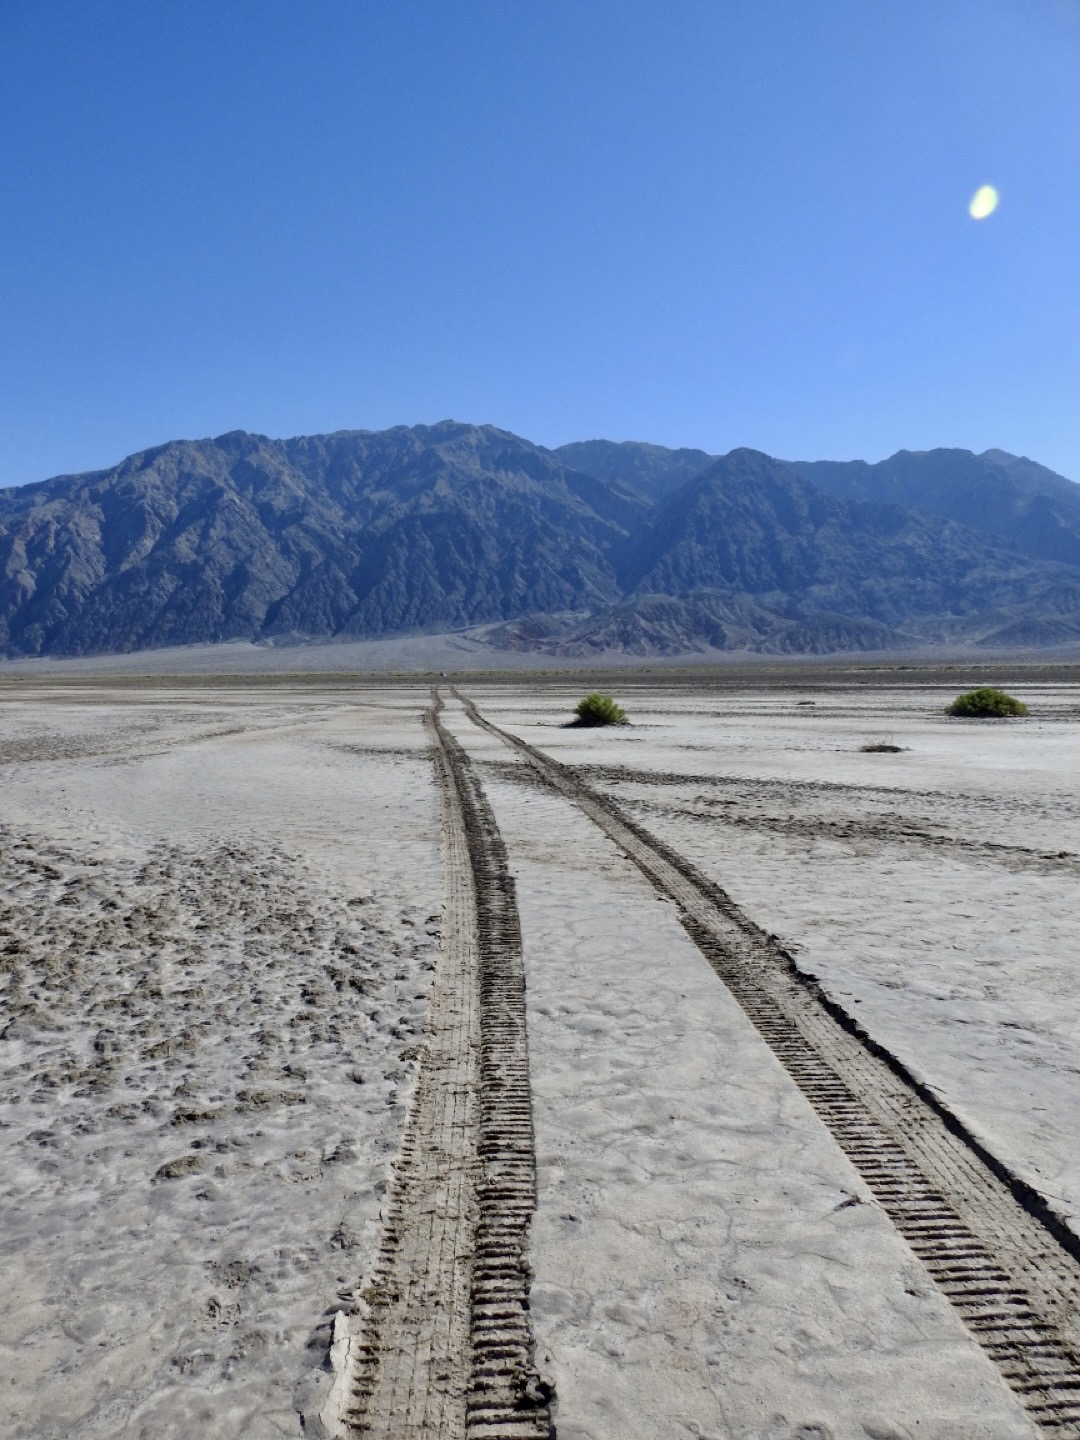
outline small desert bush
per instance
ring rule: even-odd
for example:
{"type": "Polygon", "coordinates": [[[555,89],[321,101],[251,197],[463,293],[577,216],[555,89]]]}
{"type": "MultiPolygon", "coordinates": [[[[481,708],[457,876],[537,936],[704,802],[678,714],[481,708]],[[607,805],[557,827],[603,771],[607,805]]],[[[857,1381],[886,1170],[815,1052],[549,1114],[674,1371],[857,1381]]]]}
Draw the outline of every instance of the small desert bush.
{"type": "Polygon", "coordinates": [[[874,741],[862,745],[859,750],[863,753],[887,753],[892,754],[901,753],[904,748],[890,741],[874,741]]]}
{"type": "Polygon", "coordinates": [[[594,691],[580,700],[575,708],[575,719],[573,724],[580,727],[589,727],[611,725],[624,725],[628,723],[627,716],[620,706],[609,696],[594,691]]]}
{"type": "Polygon", "coordinates": [[[1024,703],[996,687],[982,687],[958,696],[947,708],[947,713],[956,716],[972,718],[997,718],[1026,715],[1029,709],[1024,703]]]}

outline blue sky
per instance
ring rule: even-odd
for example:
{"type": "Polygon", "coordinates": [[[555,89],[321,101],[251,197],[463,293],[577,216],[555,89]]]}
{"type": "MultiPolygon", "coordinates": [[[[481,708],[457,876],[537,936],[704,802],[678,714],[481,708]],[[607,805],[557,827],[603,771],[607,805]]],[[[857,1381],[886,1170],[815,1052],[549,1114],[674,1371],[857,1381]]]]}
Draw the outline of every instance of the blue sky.
{"type": "Polygon", "coordinates": [[[277,436],[453,418],[498,424],[547,445],[604,435],[724,451],[744,443],[787,458],[879,458],[899,448],[1002,446],[1080,478],[1080,0],[396,0],[392,3],[279,0],[0,0],[0,486],[105,465],[153,443],[244,428],[277,436]],[[998,186],[1002,203],[988,220],[971,220],[966,205],[982,183],[998,186]]]}

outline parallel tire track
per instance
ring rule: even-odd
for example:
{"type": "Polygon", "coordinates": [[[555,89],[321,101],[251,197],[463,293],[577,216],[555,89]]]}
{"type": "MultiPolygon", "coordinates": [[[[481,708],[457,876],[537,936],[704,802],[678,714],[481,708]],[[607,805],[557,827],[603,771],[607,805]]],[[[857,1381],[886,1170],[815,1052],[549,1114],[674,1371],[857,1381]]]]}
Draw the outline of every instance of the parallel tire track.
{"type": "Polygon", "coordinates": [[[460,697],[470,719],[516,751],[548,785],[574,802],[617,844],[659,891],[677,904],[685,928],[862,1176],[871,1193],[956,1309],[1044,1435],[1080,1440],[1080,1239],[1034,1190],[984,1147],[930,1090],[876,1042],[715,885],[685,859],[628,818],[573,771],[485,719],[472,702],[460,697]]]}
{"type": "MultiPolygon", "coordinates": [[[[697,795],[695,801],[715,808],[703,809],[670,805],[656,799],[635,797],[635,805],[703,822],[715,822],[812,840],[867,841],[876,844],[893,844],[1001,863],[1014,870],[1076,874],[1080,868],[1080,855],[1067,851],[1041,851],[1030,847],[976,839],[926,828],[932,821],[916,824],[889,816],[850,816],[834,819],[803,815],[755,813],[733,808],[738,802],[697,795]]],[[[799,798],[818,793],[850,795],[854,787],[828,782],[798,782],[790,784],[773,779],[735,780],[731,777],[642,771],[623,766],[581,766],[577,772],[581,779],[656,787],[677,785],[689,788],[745,793],[753,790],[777,797],[792,789],[799,798]]],[[[870,796],[905,794],[905,798],[920,797],[920,791],[903,792],[887,787],[864,787],[870,796]]],[[[961,803],[972,804],[972,797],[964,796],[961,803]]]]}
{"type": "Polygon", "coordinates": [[[426,718],[443,803],[447,882],[443,952],[432,990],[422,1063],[388,1200],[381,1249],[365,1292],[364,1332],[351,1341],[346,1361],[346,1421],[351,1435],[395,1440],[545,1440],[551,1433],[550,1392],[535,1373],[528,1303],[527,1231],[535,1205],[535,1166],[525,1021],[524,969],[515,893],[494,817],[466,754],[440,723],[437,695],[426,718]]]}

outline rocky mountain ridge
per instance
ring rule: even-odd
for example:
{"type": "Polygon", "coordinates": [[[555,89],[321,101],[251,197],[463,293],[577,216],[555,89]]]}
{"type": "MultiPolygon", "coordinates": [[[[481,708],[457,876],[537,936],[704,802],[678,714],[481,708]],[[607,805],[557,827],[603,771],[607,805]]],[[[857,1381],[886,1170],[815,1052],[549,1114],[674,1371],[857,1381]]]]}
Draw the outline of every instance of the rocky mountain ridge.
{"type": "Polygon", "coordinates": [[[997,452],[904,452],[879,466],[787,463],[748,449],[713,458],[700,451],[595,441],[546,450],[503,430],[449,423],[276,440],[239,431],[203,441],[175,441],[130,457],[114,468],[0,492],[0,654],[77,655],[239,639],[274,643],[490,626],[490,644],[545,653],[675,653],[693,649],[874,650],[942,640],[1030,645],[1080,639],[1080,488],[1031,462],[997,452]],[[976,504],[981,475],[988,499],[976,504]]]}

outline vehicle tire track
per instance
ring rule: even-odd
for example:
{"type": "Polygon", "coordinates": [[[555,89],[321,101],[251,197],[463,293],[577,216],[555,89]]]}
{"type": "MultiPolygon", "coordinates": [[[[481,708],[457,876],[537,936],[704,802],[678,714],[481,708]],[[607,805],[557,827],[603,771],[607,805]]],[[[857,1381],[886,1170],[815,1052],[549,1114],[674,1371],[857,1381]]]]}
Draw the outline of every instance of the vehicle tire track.
{"type": "Polygon", "coordinates": [[[722,890],[563,765],[485,719],[471,701],[459,696],[470,719],[517,752],[548,785],[572,801],[611,838],[661,894],[677,903],[684,927],[862,1176],[869,1190],[982,1346],[1042,1432],[1066,1440],[1080,1440],[1080,1239],[1043,1198],[993,1154],[897,1059],[871,1038],[778,944],[743,913],[722,890]]]}
{"type": "Polygon", "coordinates": [[[364,1330],[350,1341],[345,1360],[348,1434],[395,1440],[543,1440],[551,1434],[550,1391],[535,1371],[528,1309],[529,1271],[524,1254],[535,1201],[535,1165],[525,1017],[524,969],[515,892],[493,814],[466,754],[440,723],[441,701],[436,694],[426,719],[442,801],[446,856],[446,916],[444,948],[433,986],[421,1067],[387,1204],[381,1250],[364,1295],[364,1330]]]}
{"type": "MultiPolygon", "coordinates": [[[[737,802],[697,795],[696,802],[709,808],[695,809],[637,796],[625,802],[643,809],[704,822],[765,831],[803,840],[887,844],[961,855],[970,860],[986,860],[1033,872],[1080,874],[1080,855],[1067,851],[1044,851],[1029,847],[950,834],[898,816],[825,818],[820,816],[777,815],[733,808],[737,802]]],[[[718,776],[682,776],[661,771],[655,775],[611,766],[578,767],[578,777],[649,786],[684,784],[688,787],[722,787],[744,791],[782,792],[779,782],[758,780],[749,783],[718,776]]],[[[788,788],[798,794],[855,792],[853,788],[818,782],[801,782],[788,788]]],[[[866,787],[869,794],[903,793],[866,787]]]]}

